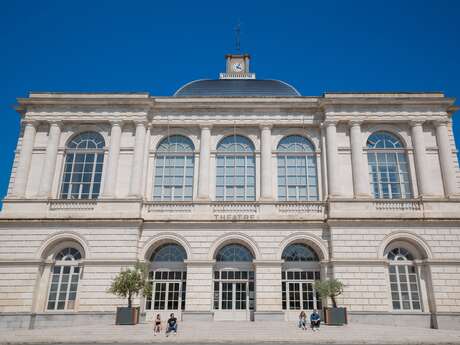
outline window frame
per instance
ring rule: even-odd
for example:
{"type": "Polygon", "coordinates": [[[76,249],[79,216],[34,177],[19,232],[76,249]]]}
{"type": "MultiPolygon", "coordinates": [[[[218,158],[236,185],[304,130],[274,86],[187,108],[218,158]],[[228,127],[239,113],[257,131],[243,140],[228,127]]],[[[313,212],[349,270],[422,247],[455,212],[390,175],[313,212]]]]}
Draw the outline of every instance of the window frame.
{"type": "Polygon", "coordinates": [[[373,198],[377,200],[403,200],[412,199],[414,194],[408,150],[405,146],[403,141],[396,135],[391,132],[384,130],[379,130],[371,133],[367,138],[365,151],[366,153],[370,188],[373,198]],[[378,140],[370,141],[373,137],[380,135],[385,136],[384,143],[391,142],[393,147],[377,147],[378,140]],[[395,176],[397,181],[392,181],[391,176],[395,176]],[[397,186],[397,193],[393,190],[393,186],[397,186]],[[384,176],[386,181],[382,180],[382,175],[384,176]],[[391,138],[393,142],[387,139],[391,138]]]}
{"type": "Polygon", "coordinates": [[[294,134],[285,136],[279,141],[276,152],[277,182],[276,180],[277,192],[277,199],[282,202],[299,202],[319,201],[320,199],[318,164],[317,155],[313,142],[306,137],[301,135],[294,134]],[[295,164],[294,168],[295,174],[289,174],[289,168],[293,168],[288,162],[295,159],[295,164]],[[296,195],[292,196],[290,192],[293,189],[296,195]],[[296,183],[289,183],[290,179],[294,179],[296,183]],[[305,193],[302,193],[302,188],[305,188],[305,193]],[[284,178],[284,183],[279,182],[284,178]],[[311,184],[312,179],[315,183],[311,184]],[[301,182],[305,179],[305,183],[301,182]],[[281,171],[285,173],[280,174],[281,171]]]}
{"type": "Polygon", "coordinates": [[[256,201],[257,170],[256,163],[256,152],[253,142],[245,136],[236,134],[226,136],[220,140],[216,147],[215,160],[215,197],[216,201],[244,202],[247,201],[256,201]],[[234,143],[226,143],[232,139],[230,138],[234,138],[234,143]],[[243,147],[246,146],[246,148],[238,151],[238,147],[243,147]],[[232,145],[235,149],[233,151],[229,149],[232,145]],[[238,174],[242,167],[243,173],[238,174]],[[233,179],[233,183],[228,181],[233,179]]]}
{"type": "Polygon", "coordinates": [[[153,165],[154,169],[152,194],[152,201],[159,202],[192,201],[194,197],[195,161],[195,147],[191,139],[184,135],[178,134],[174,134],[162,139],[157,146],[155,153],[153,165]],[[178,149],[181,144],[183,148],[188,145],[189,150],[183,149],[178,149]],[[179,176],[176,171],[181,168],[182,172],[179,176]],[[178,177],[182,182],[180,185],[176,183],[178,177]],[[183,164],[176,164],[182,159],[183,164]],[[167,174],[168,169],[173,173],[167,174]],[[166,190],[171,191],[166,194],[166,190]],[[165,181],[171,181],[168,183],[165,181]],[[183,190],[179,193],[177,192],[183,190]]]}
{"type": "Polygon", "coordinates": [[[62,171],[58,191],[58,198],[61,200],[97,200],[102,193],[102,187],[104,176],[104,169],[106,145],[105,139],[102,134],[96,131],[85,131],[74,135],[68,141],[65,148],[62,166],[62,171]],[[86,147],[89,141],[96,141],[96,148],[79,148],[77,143],[74,148],[73,146],[77,139],[81,143],[86,140],[86,147]],[[72,181],[77,175],[81,175],[80,181],[72,181]],[[93,156],[92,161],[87,161],[92,154],[93,156]],[[78,191],[73,191],[75,186],[78,186],[78,191]],[[84,138],[89,135],[93,135],[93,138],[84,138]],[[77,169],[79,165],[82,165],[81,171],[77,169]],[[84,179],[89,176],[89,181],[84,181],[84,179]],[[85,185],[89,186],[87,191],[85,191],[85,185]],[[81,197],[86,194],[88,197],[81,197]]]}

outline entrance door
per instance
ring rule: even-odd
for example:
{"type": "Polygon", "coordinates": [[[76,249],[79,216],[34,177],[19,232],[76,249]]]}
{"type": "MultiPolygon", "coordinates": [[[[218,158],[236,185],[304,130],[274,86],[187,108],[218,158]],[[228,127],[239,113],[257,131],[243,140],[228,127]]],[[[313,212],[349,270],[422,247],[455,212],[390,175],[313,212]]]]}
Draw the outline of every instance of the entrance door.
{"type": "Polygon", "coordinates": [[[214,320],[251,320],[255,304],[254,301],[255,296],[254,289],[254,277],[252,272],[230,271],[232,272],[224,271],[223,272],[215,271],[214,294],[214,320]]]}
{"type": "Polygon", "coordinates": [[[181,312],[185,306],[185,300],[186,280],[185,272],[176,272],[172,271],[170,272],[155,272],[155,277],[151,273],[152,283],[152,297],[147,297],[146,302],[146,317],[147,321],[152,320],[158,312],[161,316],[162,320],[168,319],[170,314],[174,313],[176,317],[181,318],[181,312]]]}

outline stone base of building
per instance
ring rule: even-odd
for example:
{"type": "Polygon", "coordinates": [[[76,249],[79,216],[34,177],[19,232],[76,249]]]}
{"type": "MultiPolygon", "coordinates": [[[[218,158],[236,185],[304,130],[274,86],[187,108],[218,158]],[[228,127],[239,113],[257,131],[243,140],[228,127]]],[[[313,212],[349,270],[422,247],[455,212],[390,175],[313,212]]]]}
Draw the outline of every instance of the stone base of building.
{"type": "Polygon", "coordinates": [[[285,313],[281,311],[258,311],[254,312],[254,321],[285,321],[285,313]]]}
{"type": "Polygon", "coordinates": [[[459,330],[460,328],[460,313],[437,313],[436,316],[438,327],[440,329],[446,329],[459,330]]]}
{"type": "Polygon", "coordinates": [[[79,326],[97,324],[106,325],[115,324],[115,313],[111,312],[80,312],[78,313],[39,313],[35,314],[27,313],[0,313],[0,329],[10,328],[8,329],[26,328],[31,329],[38,328],[61,327],[79,326]]]}
{"type": "Polygon", "coordinates": [[[210,311],[183,311],[182,314],[182,320],[185,321],[213,321],[214,317],[214,313],[210,311]]]}
{"type": "Polygon", "coordinates": [[[370,324],[381,325],[395,326],[406,327],[411,327],[432,328],[432,318],[430,313],[402,313],[380,312],[348,312],[348,319],[350,323],[370,324]]]}

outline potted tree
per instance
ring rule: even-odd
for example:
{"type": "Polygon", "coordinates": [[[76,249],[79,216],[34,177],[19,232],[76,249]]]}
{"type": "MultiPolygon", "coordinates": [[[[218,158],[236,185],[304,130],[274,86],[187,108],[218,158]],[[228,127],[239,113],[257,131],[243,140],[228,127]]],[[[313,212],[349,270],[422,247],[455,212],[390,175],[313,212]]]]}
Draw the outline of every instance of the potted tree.
{"type": "Polygon", "coordinates": [[[346,308],[342,307],[337,307],[336,297],[343,293],[344,284],[336,279],[329,279],[322,281],[315,281],[315,288],[321,297],[325,299],[330,298],[332,303],[332,307],[323,307],[324,320],[326,324],[331,325],[342,325],[347,323],[347,313],[346,308]]]}
{"type": "Polygon", "coordinates": [[[128,302],[128,307],[117,307],[116,316],[116,325],[133,325],[139,323],[139,307],[132,307],[132,299],[141,293],[145,297],[151,295],[152,289],[151,285],[148,280],[148,265],[137,262],[134,268],[130,268],[123,270],[114,278],[108,291],[113,294],[120,297],[127,298],[128,302]]]}

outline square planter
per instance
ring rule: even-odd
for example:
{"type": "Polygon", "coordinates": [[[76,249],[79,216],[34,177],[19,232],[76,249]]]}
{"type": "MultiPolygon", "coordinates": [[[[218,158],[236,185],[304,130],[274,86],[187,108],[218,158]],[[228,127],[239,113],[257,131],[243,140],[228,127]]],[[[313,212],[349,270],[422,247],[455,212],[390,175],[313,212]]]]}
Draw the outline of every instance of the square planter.
{"type": "Polygon", "coordinates": [[[340,325],[347,324],[347,312],[346,308],[340,307],[342,308],[334,308],[324,307],[323,309],[324,321],[326,324],[331,325],[340,325]]]}
{"type": "Polygon", "coordinates": [[[117,307],[116,316],[116,325],[134,325],[138,323],[139,322],[139,318],[140,308],[138,307],[134,307],[130,308],[126,307],[117,307]]]}

